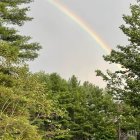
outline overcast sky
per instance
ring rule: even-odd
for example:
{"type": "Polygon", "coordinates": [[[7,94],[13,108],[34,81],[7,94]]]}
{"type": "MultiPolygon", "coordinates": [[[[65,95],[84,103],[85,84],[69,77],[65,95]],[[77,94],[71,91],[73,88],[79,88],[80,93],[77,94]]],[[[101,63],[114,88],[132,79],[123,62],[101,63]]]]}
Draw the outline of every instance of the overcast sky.
{"type": "MultiPolygon", "coordinates": [[[[31,10],[30,15],[35,18],[32,22],[26,23],[24,27],[22,27],[21,31],[23,34],[32,36],[34,41],[39,42],[43,48],[40,52],[39,57],[35,61],[30,64],[31,71],[36,72],[41,70],[49,73],[55,72],[59,73],[62,77],[67,79],[73,75],[73,74],[77,76],[79,80],[84,81],[89,81],[93,83],[102,87],[104,84],[100,78],[95,76],[95,69],[101,69],[104,71],[107,69],[116,69],[117,67],[109,64],[103,60],[102,55],[107,53],[100,47],[98,43],[94,40],[74,22],[55,7],[49,4],[47,0],[35,0],[35,2],[31,4],[31,10]]],[[[134,3],[136,0],[57,0],[65,5],[78,16],[84,21],[88,23],[93,30],[113,49],[115,49],[118,44],[127,44],[126,38],[120,30],[119,27],[123,22],[122,18],[122,14],[126,14],[130,13],[129,8],[130,3],[134,3]]]]}

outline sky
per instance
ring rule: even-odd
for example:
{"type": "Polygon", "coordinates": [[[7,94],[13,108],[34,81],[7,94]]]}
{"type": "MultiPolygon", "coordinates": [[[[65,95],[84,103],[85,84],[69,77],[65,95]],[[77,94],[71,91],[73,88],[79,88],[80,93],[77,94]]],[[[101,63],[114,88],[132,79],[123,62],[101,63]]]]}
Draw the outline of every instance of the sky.
{"type": "MultiPolygon", "coordinates": [[[[20,30],[22,34],[31,36],[33,41],[39,42],[41,44],[42,48],[39,53],[39,57],[34,61],[29,63],[30,69],[33,72],[46,71],[44,72],[49,73],[56,72],[66,79],[69,79],[72,75],[76,75],[76,76],[81,82],[86,81],[92,82],[92,83],[101,87],[105,87],[105,84],[100,77],[96,77],[95,70],[99,69],[105,72],[107,68],[113,71],[119,68],[115,65],[111,65],[104,61],[102,56],[108,54],[99,44],[95,39],[91,38],[92,37],[79,26],[79,25],[57,8],[49,3],[49,0],[35,0],[31,5],[31,10],[29,14],[30,16],[35,17],[33,21],[25,24],[20,30]]],[[[133,0],[78,0],[54,0],[64,5],[71,11],[89,25],[91,30],[97,33],[100,38],[106,45],[112,49],[116,49],[117,45],[127,45],[127,39],[125,35],[120,31],[119,26],[125,22],[122,19],[122,14],[130,14],[129,6],[137,1],[133,0]]]]}

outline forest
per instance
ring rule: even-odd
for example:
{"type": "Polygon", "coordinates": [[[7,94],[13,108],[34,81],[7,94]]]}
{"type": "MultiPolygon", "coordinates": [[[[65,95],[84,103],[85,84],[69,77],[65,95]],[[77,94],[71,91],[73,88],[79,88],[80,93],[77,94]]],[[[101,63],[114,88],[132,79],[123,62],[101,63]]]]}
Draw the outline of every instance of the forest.
{"type": "Polygon", "coordinates": [[[120,26],[120,29],[128,39],[128,44],[125,46],[118,45],[116,50],[112,50],[109,55],[103,56],[105,61],[109,62],[111,64],[119,64],[121,68],[112,73],[109,69],[104,74],[101,69],[96,71],[97,76],[100,76],[106,82],[107,86],[103,89],[87,81],[83,83],[74,75],[67,80],[63,79],[58,73],[51,73],[39,72],[35,73],[31,72],[29,67],[28,62],[37,58],[39,51],[43,46],[36,42],[32,42],[31,37],[27,36],[21,35],[17,29],[24,25],[24,23],[32,20],[34,18],[28,16],[28,11],[31,9],[25,4],[30,4],[31,0],[0,0],[0,140],[127,140],[140,140],[140,7],[139,3],[130,6],[130,15],[123,15],[124,24],[120,26]]]}

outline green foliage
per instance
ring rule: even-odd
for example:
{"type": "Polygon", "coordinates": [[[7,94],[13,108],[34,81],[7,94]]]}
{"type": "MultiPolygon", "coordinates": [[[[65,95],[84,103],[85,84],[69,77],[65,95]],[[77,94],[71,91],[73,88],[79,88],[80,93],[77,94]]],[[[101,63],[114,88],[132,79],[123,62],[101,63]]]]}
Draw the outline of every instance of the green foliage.
{"type": "Polygon", "coordinates": [[[124,16],[123,18],[127,24],[120,27],[124,33],[128,36],[130,43],[127,47],[119,46],[118,45],[119,51],[112,51],[111,55],[104,57],[106,61],[110,61],[112,63],[118,63],[124,68],[114,73],[107,71],[107,76],[100,71],[96,73],[102,76],[108,83],[108,91],[104,91],[88,82],[81,84],[75,76],[73,76],[67,81],[61,78],[57,73],[47,74],[41,72],[33,74],[29,72],[28,65],[26,65],[26,61],[35,59],[38,55],[37,51],[42,47],[37,43],[31,43],[30,37],[20,35],[14,26],[22,26],[27,21],[33,20],[25,14],[30,10],[25,4],[29,3],[33,0],[1,0],[0,3],[0,139],[5,140],[63,140],[90,140],[94,139],[99,140],[114,140],[116,137],[118,124],[120,123],[120,127],[129,130],[134,129],[139,129],[140,98],[139,94],[140,88],[140,58],[139,52],[140,40],[139,42],[140,34],[139,30],[140,22],[139,18],[140,16],[140,7],[137,5],[131,5],[131,16],[124,16]],[[115,104],[116,100],[123,101],[115,104]]]}
{"type": "Polygon", "coordinates": [[[47,114],[49,114],[49,110],[51,110],[51,105],[49,100],[44,100],[45,95],[43,86],[39,83],[37,81],[29,71],[27,66],[24,64],[25,60],[29,60],[33,59],[37,57],[36,51],[40,49],[39,43],[28,43],[30,37],[23,36],[19,35],[17,30],[14,27],[14,25],[19,25],[19,26],[23,25],[25,21],[32,20],[25,13],[30,9],[19,5],[24,4],[31,2],[30,0],[1,0],[0,3],[0,122],[1,120],[0,127],[0,139],[5,140],[12,140],[19,139],[32,140],[36,139],[40,140],[42,136],[39,132],[38,128],[33,124],[38,117],[40,112],[47,114]],[[33,117],[31,116],[37,112],[37,114],[33,117]],[[49,108],[44,109],[47,105],[49,108]]]}
{"type": "Polygon", "coordinates": [[[128,105],[130,109],[126,111],[124,115],[122,116],[126,119],[121,123],[127,124],[128,122],[128,126],[124,125],[127,127],[129,126],[130,122],[133,124],[133,128],[131,124],[131,129],[140,129],[140,120],[139,116],[140,112],[140,5],[131,5],[130,7],[131,11],[131,15],[123,15],[123,18],[126,24],[121,26],[120,28],[127,37],[128,37],[129,45],[125,46],[118,46],[118,50],[112,50],[111,54],[107,56],[104,56],[105,61],[109,61],[111,63],[121,64],[121,69],[113,73],[109,71],[108,70],[106,75],[102,73],[102,72],[98,70],[97,73],[98,76],[102,76],[105,81],[107,81],[107,84],[108,92],[112,94],[115,100],[117,100],[120,102],[125,103],[128,108],[128,105]]]}
{"type": "Polygon", "coordinates": [[[85,82],[82,86],[75,76],[72,76],[67,82],[58,75],[54,73],[49,75],[44,73],[38,73],[40,74],[35,74],[39,76],[38,77],[44,84],[46,88],[49,98],[53,99],[53,102],[56,108],[59,108],[62,112],[62,114],[53,114],[53,117],[50,118],[51,123],[46,123],[50,125],[52,125],[53,123],[53,129],[51,129],[51,135],[52,139],[60,140],[64,140],[66,139],[68,140],[83,139],[83,140],[96,138],[98,140],[103,139],[110,140],[108,139],[113,140],[116,136],[116,127],[114,121],[113,123],[113,118],[114,104],[112,98],[111,100],[111,96],[106,93],[105,94],[102,90],[87,82],[85,82]],[[54,128],[54,123],[60,126],[59,129],[60,129],[59,133],[53,133],[53,132],[56,128],[55,126],[54,128]]]}
{"type": "Polygon", "coordinates": [[[38,135],[36,127],[31,124],[31,122],[29,122],[30,118],[30,109],[32,108],[33,102],[33,97],[28,95],[26,94],[30,92],[35,92],[32,90],[25,90],[25,85],[26,87],[25,81],[24,83],[21,75],[20,77],[20,73],[21,71],[23,75],[23,72],[27,74],[25,75],[28,76],[28,75],[25,70],[27,69],[20,68],[16,71],[19,77],[14,77],[14,75],[8,75],[4,74],[0,77],[3,77],[0,84],[0,116],[1,120],[0,129],[0,138],[2,139],[6,139],[8,136],[8,139],[38,139],[42,138],[38,135]]]}
{"type": "Polygon", "coordinates": [[[131,136],[127,139],[130,140],[135,140],[137,139],[133,136],[131,136]]]}
{"type": "MultiPolygon", "coordinates": [[[[14,57],[14,61],[16,62],[15,60],[19,61],[20,60],[31,60],[37,57],[39,55],[35,52],[37,51],[41,48],[39,44],[37,43],[29,43],[29,42],[31,38],[26,36],[22,36],[18,34],[18,31],[14,28],[13,24],[14,25],[22,26],[26,21],[29,21],[33,18],[28,17],[26,14],[27,11],[29,11],[29,8],[27,7],[19,6],[19,5],[24,4],[31,2],[31,0],[1,0],[0,3],[0,42],[1,46],[0,51],[0,55],[4,60],[7,59],[12,56],[14,57]]],[[[13,60],[12,57],[11,59],[13,60]]]]}

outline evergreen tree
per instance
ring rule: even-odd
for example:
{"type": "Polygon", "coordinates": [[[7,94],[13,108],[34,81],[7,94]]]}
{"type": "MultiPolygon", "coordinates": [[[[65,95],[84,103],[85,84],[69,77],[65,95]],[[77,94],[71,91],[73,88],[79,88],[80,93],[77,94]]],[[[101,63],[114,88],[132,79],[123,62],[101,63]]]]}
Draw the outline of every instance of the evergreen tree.
{"type": "Polygon", "coordinates": [[[23,8],[22,4],[26,4],[31,2],[31,0],[1,0],[0,3],[0,122],[1,120],[0,127],[0,139],[4,140],[8,140],[23,139],[28,140],[41,139],[41,134],[38,133],[37,126],[33,125],[37,117],[38,119],[38,113],[33,119],[31,114],[37,112],[41,112],[42,110],[47,113],[43,106],[49,103],[44,102],[43,95],[43,90],[42,86],[33,79],[27,67],[24,62],[27,60],[31,60],[37,57],[37,53],[36,51],[40,49],[39,43],[28,43],[30,37],[23,36],[19,35],[17,30],[15,29],[15,25],[19,26],[23,25],[25,21],[30,21],[32,18],[27,17],[26,12],[30,9],[26,7],[23,8]]]}
{"type": "Polygon", "coordinates": [[[0,37],[1,49],[0,53],[2,61],[3,60],[7,60],[10,56],[12,57],[13,55],[13,58],[11,58],[11,61],[27,60],[31,60],[37,57],[38,54],[35,52],[37,51],[41,48],[39,44],[37,43],[29,43],[29,42],[31,38],[28,36],[21,36],[18,32],[14,27],[13,25],[21,26],[27,21],[29,21],[33,18],[28,17],[26,14],[27,11],[29,11],[29,7],[24,7],[23,9],[20,5],[29,3],[33,0],[1,0],[0,3],[0,37]]]}
{"type": "Polygon", "coordinates": [[[107,56],[104,57],[105,61],[110,61],[108,62],[113,63],[120,64],[122,68],[120,70],[113,72],[107,71],[107,75],[103,74],[101,71],[97,70],[97,75],[99,75],[103,77],[107,82],[107,87],[110,93],[113,94],[113,97],[120,102],[124,102],[125,103],[131,107],[131,112],[129,112],[129,116],[133,115],[133,119],[131,119],[131,121],[137,119],[139,119],[138,120],[133,127],[133,129],[140,129],[140,120],[139,116],[140,112],[140,5],[138,4],[136,5],[131,5],[130,7],[131,11],[131,15],[124,15],[123,18],[126,24],[125,25],[121,25],[120,28],[123,32],[128,38],[129,44],[125,46],[121,46],[121,45],[118,46],[118,50],[112,50],[111,54],[107,56]]]}
{"type": "Polygon", "coordinates": [[[56,102],[57,107],[58,107],[66,113],[62,116],[58,116],[52,121],[56,120],[59,125],[60,123],[61,127],[60,129],[66,132],[67,133],[62,133],[58,135],[54,135],[53,139],[60,140],[78,140],[76,139],[85,140],[90,140],[94,138],[98,140],[102,139],[107,140],[114,140],[116,133],[116,128],[112,118],[114,117],[114,104],[110,96],[103,93],[104,92],[100,89],[87,82],[86,82],[82,85],[80,85],[80,83],[75,76],[73,76],[64,84],[62,79],[57,74],[57,77],[55,73],[55,79],[53,74],[51,74],[49,79],[48,77],[46,87],[48,87],[47,84],[50,85],[50,91],[47,89],[49,94],[52,98],[54,102],[56,102]],[[53,89],[54,85],[57,85],[57,90],[54,88],[55,92],[55,95],[53,89]],[[63,87],[65,84],[65,88],[62,89],[64,90],[60,90],[63,84],[63,87]],[[53,79],[52,80],[52,75],[53,75],[53,79]],[[50,81],[51,85],[48,81],[50,81]]]}

